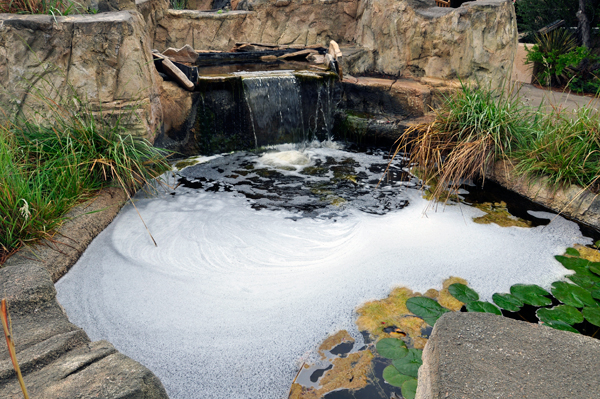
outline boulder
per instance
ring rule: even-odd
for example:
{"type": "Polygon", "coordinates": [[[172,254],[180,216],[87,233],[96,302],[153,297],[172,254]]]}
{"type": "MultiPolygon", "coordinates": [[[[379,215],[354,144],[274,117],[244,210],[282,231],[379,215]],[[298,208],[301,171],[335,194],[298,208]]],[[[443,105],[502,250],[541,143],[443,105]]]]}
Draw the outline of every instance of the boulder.
{"type": "Polygon", "coordinates": [[[0,91],[0,107],[7,112],[0,115],[23,115],[33,118],[42,123],[53,118],[47,105],[53,102],[69,105],[73,103],[73,98],[77,97],[101,118],[115,119],[119,118],[132,134],[145,137],[152,141],[162,114],[158,97],[158,74],[153,65],[149,46],[150,41],[142,15],[135,11],[122,11],[93,15],[80,15],[68,16],[0,14],[0,84],[5,90],[0,91]]]}
{"type": "Polygon", "coordinates": [[[430,338],[423,351],[423,364],[419,370],[419,378],[416,399],[450,399],[467,398],[471,399],[506,398],[594,398],[600,390],[600,376],[597,371],[597,362],[600,357],[600,340],[535,324],[484,313],[470,313],[450,312],[442,316],[436,323],[430,338]]]}

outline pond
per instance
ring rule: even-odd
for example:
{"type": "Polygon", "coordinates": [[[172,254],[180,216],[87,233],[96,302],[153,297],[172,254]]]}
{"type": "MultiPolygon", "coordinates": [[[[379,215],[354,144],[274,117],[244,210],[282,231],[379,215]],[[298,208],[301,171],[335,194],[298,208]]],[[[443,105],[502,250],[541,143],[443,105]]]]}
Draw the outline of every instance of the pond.
{"type": "Polygon", "coordinates": [[[71,321],[83,328],[92,340],[107,339],[125,354],[147,366],[161,379],[171,398],[285,398],[302,363],[318,360],[317,346],[330,334],[346,329],[359,349],[364,341],[356,326],[355,308],[366,301],[386,297],[395,286],[406,286],[421,292],[438,287],[450,276],[461,276],[486,300],[517,283],[534,283],[546,287],[569,272],[553,258],[575,243],[589,244],[592,240],[583,236],[577,224],[541,211],[525,212],[537,227],[506,227],[472,221],[486,213],[465,203],[432,209],[417,186],[418,181],[407,174],[401,158],[396,160],[383,182],[377,185],[388,163],[386,151],[354,152],[328,141],[306,145],[283,145],[262,150],[202,157],[179,166],[201,162],[164,177],[171,186],[152,197],[136,196],[136,208],[127,204],[110,226],[95,239],[72,270],[56,284],[59,299],[71,321]],[[138,211],[158,245],[154,246],[138,215],[138,211]]]}

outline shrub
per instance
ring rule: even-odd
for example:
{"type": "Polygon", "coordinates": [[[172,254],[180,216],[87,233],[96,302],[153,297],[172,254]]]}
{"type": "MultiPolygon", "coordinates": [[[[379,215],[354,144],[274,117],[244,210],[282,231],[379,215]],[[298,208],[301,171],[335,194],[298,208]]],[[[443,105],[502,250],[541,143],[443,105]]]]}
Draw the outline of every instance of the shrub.
{"type": "Polygon", "coordinates": [[[578,0],[518,0],[515,5],[519,33],[525,33],[528,37],[533,37],[539,29],[557,20],[565,20],[566,27],[577,26],[578,22],[576,16],[579,6],[578,0]]]}
{"type": "Polygon", "coordinates": [[[583,47],[577,47],[577,42],[574,36],[564,29],[558,29],[549,33],[535,36],[535,43],[531,49],[525,47],[527,51],[527,64],[533,63],[533,75],[539,84],[549,86],[553,84],[565,84],[573,74],[573,67],[578,65],[582,60],[591,55],[590,51],[583,47]]]}

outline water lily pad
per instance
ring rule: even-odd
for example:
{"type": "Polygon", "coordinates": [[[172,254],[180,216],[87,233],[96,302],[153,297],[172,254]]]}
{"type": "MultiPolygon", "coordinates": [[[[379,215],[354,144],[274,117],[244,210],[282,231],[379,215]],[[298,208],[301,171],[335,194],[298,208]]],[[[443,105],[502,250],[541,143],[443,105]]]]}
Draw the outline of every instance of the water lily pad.
{"type": "Polygon", "coordinates": [[[594,307],[598,305],[591,295],[591,293],[583,288],[576,285],[567,283],[562,281],[559,281],[552,283],[552,293],[555,297],[557,299],[565,304],[580,308],[587,306],[594,307]]]}
{"type": "Polygon", "coordinates": [[[522,301],[513,295],[506,293],[496,293],[492,295],[492,299],[496,305],[503,309],[513,312],[518,312],[524,304],[522,301]]]}
{"type": "Polygon", "coordinates": [[[568,324],[562,321],[551,321],[543,324],[558,330],[567,331],[575,333],[579,333],[577,330],[568,324]]]}
{"type": "Polygon", "coordinates": [[[597,288],[600,289],[600,282],[595,280],[600,276],[593,277],[591,276],[596,276],[591,273],[588,274],[577,273],[572,275],[567,276],[567,278],[579,286],[589,291],[591,291],[597,288]]]}
{"type": "Polygon", "coordinates": [[[416,395],[416,393],[418,382],[415,378],[408,380],[403,383],[401,389],[401,393],[404,399],[414,399],[416,395]]]}
{"type": "Polygon", "coordinates": [[[594,307],[584,307],[582,311],[584,317],[587,321],[596,326],[600,326],[600,308],[594,307]]]}
{"type": "Polygon", "coordinates": [[[439,317],[450,310],[442,307],[439,303],[432,299],[425,297],[413,297],[406,300],[406,305],[409,311],[418,316],[424,319],[425,322],[430,325],[433,326],[439,317]]]}
{"type": "Polygon", "coordinates": [[[383,357],[390,359],[399,359],[404,357],[408,354],[408,350],[405,343],[401,340],[394,338],[383,338],[377,342],[376,347],[378,353],[383,357]]]}
{"type": "Polygon", "coordinates": [[[400,373],[393,365],[389,365],[384,369],[383,373],[383,377],[387,383],[397,387],[402,387],[402,384],[409,380],[414,379],[406,375],[400,373]]]}
{"type": "Polygon", "coordinates": [[[577,258],[561,256],[559,255],[554,258],[559,261],[564,267],[568,269],[577,271],[582,268],[586,268],[591,263],[589,260],[581,258],[577,258]]]}
{"type": "Polygon", "coordinates": [[[600,289],[594,289],[596,290],[591,290],[590,292],[593,298],[600,300],[600,289]]]}
{"type": "Polygon", "coordinates": [[[584,317],[578,309],[572,306],[566,305],[560,305],[551,309],[545,308],[541,308],[537,310],[536,314],[539,320],[546,323],[549,323],[557,321],[561,321],[565,323],[571,325],[576,324],[582,322],[584,317]]]}
{"type": "Polygon", "coordinates": [[[469,312],[475,312],[490,313],[500,315],[502,314],[500,310],[494,305],[488,302],[478,301],[473,301],[465,304],[466,308],[469,312]]]}
{"type": "Polygon", "coordinates": [[[402,374],[404,374],[416,378],[418,377],[418,370],[422,363],[422,350],[414,349],[410,349],[408,354],[404,357],[400,359],[397,359],[392,362],[393,366],[402,374]]]}
{"type": "Polygon", "coordinates": [[[458,283],[454,283],[448,287],[448,290],[453,297],[462,302],[465,303],[476,301],[480,298],[477,292],[467,286],[463,284],[458,283]]]}
{"type": "Polygon", "coordinates": [[[552,304],[552,300],[546,296],[551,294],[537,285],[517,284],[510,287],[510,293],[519,299],[526,304],[534,306],[546,306],[552,304]]]}
{"type": "Polygon", "coordinates": [[[590,262],[589,266],[589,270],[597,275],[600,275],[600,262],[590,262]]]}
{"type": "Polygon", "coordinates": [[[572,256],[576,256],[576,257],[580,256],[579,250],[578,252],[575,248],[571,248],[571,247],[566,249],[566,254],[572,256]]]}

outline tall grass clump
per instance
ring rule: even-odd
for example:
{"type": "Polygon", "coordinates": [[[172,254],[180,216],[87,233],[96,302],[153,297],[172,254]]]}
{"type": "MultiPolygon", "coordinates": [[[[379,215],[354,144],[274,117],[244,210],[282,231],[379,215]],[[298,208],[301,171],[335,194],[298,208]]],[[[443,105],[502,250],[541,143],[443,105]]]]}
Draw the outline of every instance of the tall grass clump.
{"type": "Polygon", "coordinates": [[[437,111],[435,120],[431,123],[417,125],[406,130],[398,140],[395,155],[403,151],[410,159],[410,164],[418,166],[419,176],[425,184],[433,186],[432,197],[439,200],[448,189],[452,192],[458,189],[463,180],[484,177],[487,170],[495,160],[511,153],[521,140],[529,134],[535,122],[534,114],[519,103],[516,95],[504,95],[499,92],[464,86],[456,95],[446,97],[441,108],[437,111]]]}
{"type": "Polygon", "coordinates": [[[0,260],[27,242],[41,238],[49,238],[52,231],[60,224],[65,213],[76,204],[95,191],[110,184],[122,187],[131,193],[168,168],[162,153],[145,140],[130,135],[120,118],[109,124],[100,113],[93,112],[75,96],[67,107],[48,100],[43,100],[51,117],[43,123],[36,123],[21,117],[0,126],[0,260]]]}
{"type": "Polygon", "coordinates": [[[600,185],[600,114],[596,111],[589,108],[582,108],[573,113],[554,111],[547,115],[534,133],[524,141],[513,157],[518,160],[517,171],[531,176],[543,176],[548,178],[548,183],[555,186],[576,184],[598,192],[600,185]]]}

